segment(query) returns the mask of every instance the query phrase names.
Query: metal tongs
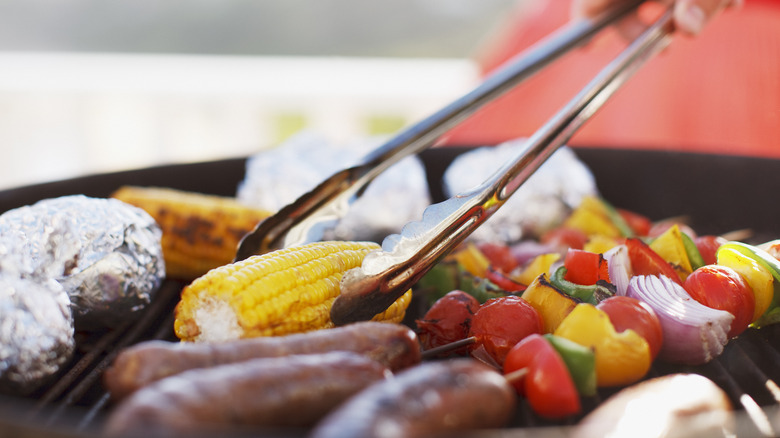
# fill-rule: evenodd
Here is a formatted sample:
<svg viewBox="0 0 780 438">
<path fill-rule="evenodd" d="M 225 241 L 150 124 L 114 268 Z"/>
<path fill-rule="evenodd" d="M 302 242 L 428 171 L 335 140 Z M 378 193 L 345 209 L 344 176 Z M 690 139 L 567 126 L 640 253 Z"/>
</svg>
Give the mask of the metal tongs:
<svg viewBox="0 0 780 438">
<path fill-rule="evenodd" d="M 382 243 L 382 250 L 367 254 L 361 267 L 347 272 L 341 282 L 341 293 L 331 308 L 331 319 L 337 325 L 368 319 L 383 311 L 415 283 L 438 261 L 464 240 L 499 208 L 559 147 L 565 143 L 644 62 L 663 49 L 670 41 L 671 11 L 667 11 L 601 71 L 567 104 L 527 140 L 524 149 L 515 160 L 506 164 L 477 188 L 426 208 L 421 221 L 412 222 L 404 226 L 401 233 L 388 236 Z M 607 12 L 594 19 L 570 23 L 510 61 L 471 92 L 398 135 L 368 155 L 361 164 L 338 172 L 312 190 L 261 223 L 241 241 L 237 253 L 236 260 L 277 249 L 319 240 L 318 223 L 342 217 L 346 212 L 350 202 L 359 195 L 371 180 L 402 158 L 426 149 L 444 133 L 482 106 L 540 70 L 572 49 L 583 44 L 603 29 L 637 8 L 641 1 L 634 1 Z"/>
</svg>

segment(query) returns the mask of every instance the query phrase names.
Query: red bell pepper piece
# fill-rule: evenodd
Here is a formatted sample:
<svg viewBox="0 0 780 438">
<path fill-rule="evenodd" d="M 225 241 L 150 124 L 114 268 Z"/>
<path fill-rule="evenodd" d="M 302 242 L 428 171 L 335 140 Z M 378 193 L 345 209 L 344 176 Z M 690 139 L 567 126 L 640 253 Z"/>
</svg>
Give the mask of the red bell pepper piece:
<svg viewBox="0 0 780 438">
<path fill-rule="evenodd" d="M 567 252 L 564 261 L 564 265 L 568 271 L 564 277 L 566 280 L 579 285 L 594 285 L 599 280 L 609 281 L 608 263 L 602 254 L 570 248 Z"/>
<path fill-rule="evenodd" d="M 579 395 L 574 382 L 564 361 L 549 341 L 539 334 L 532 334 L 523 339 L 510 350 L 504 364 L 504 371 L 505 375 L 521 369 L 528 370 L 523 377 L 512 379 L 512 383 L 521 395 L 526 397 L 534 412 L 543 417 L 554 419 L 558 419 L 577 414 L 581 411 L 581 404 Z"/>
<path fill-rule="evenodd" d="M 682 281 L 677 273 L 670 263 L 665 260 L 640 239 L 636 238 L 628 238 L 625 242 L 634 275 L 663 275 L 682 285 Z"/>
</svg>

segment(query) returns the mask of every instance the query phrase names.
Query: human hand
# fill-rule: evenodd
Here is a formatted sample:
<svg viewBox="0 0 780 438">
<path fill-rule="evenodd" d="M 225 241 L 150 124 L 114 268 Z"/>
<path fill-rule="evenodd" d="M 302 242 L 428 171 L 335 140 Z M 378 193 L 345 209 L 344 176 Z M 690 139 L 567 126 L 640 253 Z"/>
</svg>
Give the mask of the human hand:
<svg viewBox="0 0 780 438">
<path fill-rule="evenodd" d="M 676 30 L 688 36 L 698 35 L 704 28 L 710 19 L 727 7 L 736 7 L 741 5 L 744 0 L 654 0 L 658 3 L 668 5 L 673 3 L 673 21 Z M 592 17 L 602 12 L 611 6 L 625 0 L 573 0 L 571 10 L 572 18 Z M 627 38 L 632 39 L 639 35 L 647 26 L 640 18 L 638 13 L 634 12 L 617 24 L 618 30 Z"/>
</svg>

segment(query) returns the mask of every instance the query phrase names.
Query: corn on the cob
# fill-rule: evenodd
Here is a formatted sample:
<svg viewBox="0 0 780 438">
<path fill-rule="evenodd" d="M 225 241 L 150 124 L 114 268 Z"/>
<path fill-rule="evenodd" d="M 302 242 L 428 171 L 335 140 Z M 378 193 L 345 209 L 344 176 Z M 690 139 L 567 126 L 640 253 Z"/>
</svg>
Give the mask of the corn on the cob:
<svg viewBox="0 0 780 438">
<path fill-rule="evenodd" d="M 156 220 L 163 232 L 161 242 L 167 277 L 189 280 L 199 277 L 214 268 L 232 262 L 240 239 L 260 222 L 272 213 L 267 211 L 246 206 L 233 198 L 209 195 L 166 188 L 126 186 L 116 191 L 112 197 L 144 209 Z"/>
<path fill-rule="evenodd" d="M 330 307 L 340 292 L 340 280 L 345 272 L 361 264 L 365 254 L 381 247 L 373 242 L 332 242 L 320 242 L 279 250 L 256 256 L 212 270 L 183 289 L 176 311 L 174 327 L 177 336 L 184 341 L 207 341 L 290 334 L 333 327 L 330 317 Z M 372 319 L 376 321 L 401 322 L 411 299 L 410 290 L 383 312 Z"/>
</svg>

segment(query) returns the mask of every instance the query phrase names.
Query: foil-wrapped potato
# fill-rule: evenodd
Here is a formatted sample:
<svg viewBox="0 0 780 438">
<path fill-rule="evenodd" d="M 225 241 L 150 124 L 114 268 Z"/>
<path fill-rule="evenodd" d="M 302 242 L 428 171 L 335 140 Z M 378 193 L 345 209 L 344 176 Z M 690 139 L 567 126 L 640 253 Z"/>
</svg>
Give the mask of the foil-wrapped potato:
<svg viewBox="0 0 780 438">
<path fill-rule="evenodd" d="M 37 389 L 59 370 L 61 366 L 69 361 L 74 351 L 74 329 L 69 300 L 67 294 L 60 284 L 53 280 L 45 281 L 37 281 L 20 277 L 12 273 L 0 272 L 0 392 L 10 394 L 27 394 Z"/>
<path fill-rule="evenodd" d="M 337 172 L 360 163 L 362 158 L 381 144 L 381 138 L 371 138 L 353 142 L 339 143 L 332 142 L 306 131 L 291 138 L 273 149 L 261 151 L 248 159 L 244 180 L 239 185 L 236 196 L 243 203 L 271 211 L 277 211 L 314 188 L 324 180 Z M 424 166 L 417 156 L 409 156 L 400 160 L 374 179 L 366 188 L 364 193 L 354 201 L 346 215 L 336 223 L 323 226 L 323 240 L 364 240 L 381 241 L 386 235 L 399 232 L 405 223 L 421 218 L 422 212 L 431 202 L 427 186 Z"/>
<path fill-rule="evenodd" d="M 7 211 L 0 216 L 0 250 L 3 271 L 16 271 L 20 277 L 41 281 L 54 279 L 63 286 L 69 297 L 76 328 L 85 330 L 115 326 L 137 315 L 150 301 L 164 279 L 165 269 L 160 242 L 161 232 L 155 221 L 143 210 L 114 199 L 91 198 L 81 195 L 73 195 L 39 201 L 35 204 Z"/>
<path fill-rule="evenodd" d="M 573 150 L 564 146 L 556 151 L 511 197 L 502 207 L 472 234 L 473 239 L 479 241 L 498 241 L 513 242 L 527 236 L 540 235 L 545 231 L 558 225 L 575 206 L 579 205 L 584 197 L 598 194 L 595 179 L 586 165 L 579 160 Z M 515 159 L 526 147 L 526 139 L 517 139 L 495 146 L 478 148 L 457 157 L 444 173 L 444 184 L 446 195 L 453 196 L 468 191 L 482 183 L 506 163 Z"/>
</svg>

